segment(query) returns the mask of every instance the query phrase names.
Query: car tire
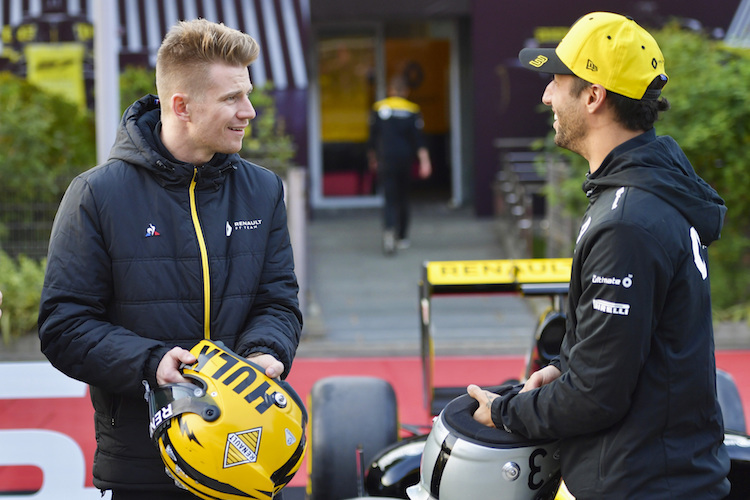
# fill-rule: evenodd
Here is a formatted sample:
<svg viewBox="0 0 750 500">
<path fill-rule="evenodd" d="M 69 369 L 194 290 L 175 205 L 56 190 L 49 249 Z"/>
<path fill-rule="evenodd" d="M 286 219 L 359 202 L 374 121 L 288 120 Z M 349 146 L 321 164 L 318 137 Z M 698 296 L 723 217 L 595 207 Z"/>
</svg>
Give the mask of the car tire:
<svg viewBox="0 0 750 500">
<path fill-rule="evenodd" d="M 362 467 L 366 469 L 376 454 L 398 440 L 398 422 L 395 392 L 387 381 L 371 377 L 328 377 L 315 383 L 310 394 L 310 453 L 308 457 L 308 500 L 340 500 L 359 496 L 358 479 L 357 448 L 362 447 Z"/>
<path fill-rule="evenodd" d="M 729 430 L 743 433 L 747 432 L 743 406 L 739 392 L 733 377 L 727 372 L 717 369 L 717 396 L 722 411 L 724 427 Z"/>
</svg>

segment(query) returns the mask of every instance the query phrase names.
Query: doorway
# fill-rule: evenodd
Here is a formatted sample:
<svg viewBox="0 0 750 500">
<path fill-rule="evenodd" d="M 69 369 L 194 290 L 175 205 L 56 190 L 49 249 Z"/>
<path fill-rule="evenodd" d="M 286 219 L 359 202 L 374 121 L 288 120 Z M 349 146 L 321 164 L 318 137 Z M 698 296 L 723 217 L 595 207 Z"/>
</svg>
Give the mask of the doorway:
<svg viewBox="0 0 750 500">
<path fill-rule="evenodd" d="M 316 76 L 311 82 L 312 86 L 310 139 L 311 201 L 314 208 L 371 207 L 383 205 L 377 178 L 367 167 L 367 143 L 369 136 L 369 116 L 374 102 L 385 97 L 386 83 L 395 73 L 405 75 L 410 88 L 408 98 L 420 106 L 425 122 L 425 137 L 433 165 L 433 174 L 428 180 L 415 180 L 414 189 L 415 198 L 426 197 L 448 201 L 455 198 L 456 168 L 460 173 L 460 161 L 454 160 L 458 152 L 454 146 L 458 132 L 451 127 L 451 123 L 459 123 L 450 115 L 460 108 L 454 104 L 460 92 L 451 92 L 453 77 L 457 72 L 454 25 L 449 21 L 386 22 L 357 26 L 318 27 L 315 40 Z"/>
</svg>

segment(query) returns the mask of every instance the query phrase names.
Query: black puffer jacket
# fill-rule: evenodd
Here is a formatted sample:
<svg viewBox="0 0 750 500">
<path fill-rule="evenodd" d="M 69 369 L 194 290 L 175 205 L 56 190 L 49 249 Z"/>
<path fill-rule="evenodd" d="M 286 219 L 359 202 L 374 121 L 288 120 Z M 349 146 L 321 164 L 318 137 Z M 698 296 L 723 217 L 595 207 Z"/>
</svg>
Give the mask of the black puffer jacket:
<svg viewBox="0 0 750 500">
<path fill-rule="evenodd" d="M 560 437 L 563 478 L 577 499 L 724 498 L 728 493 L 729 460 L 723 445 L 723 422 L 716 394 L 716 373 L 706 246 L 718 239 L 726 209 L 719 195 L 698 176 L 675 141 L 668 137 L 656 137 L 653 129 L 615 148 L 583 185 L 590 202 L 582 223 L 574 255 L 570 286 L 568 326 L 561 355 L 562 376 L 552 383 L 493 405 L 495 422 L 529 438 Z"/>
<path fill-rule="evenodd" d="M 42 350 L 55 367 L 70 376 L 90 384 L 98 445 L 94 468 L 95 485 L 103 489 L 134 486 L 172 485 L 149 437 L 143 380 L 154 386 L 157 363 L 171 347 L 180 346 L 189 349 L 205 336 L 221 342 L 243 356 L 255 351 L 275 355 L 289 371 L 299 341 L 301 318 L 281 180 L 274 173 L 245 161 L 237 155 L 216 155 L 208 164 L 197 167 L 174 160 L 158 139 L 160 113 L 155 96 L 146 96 L 128 109 L 123 117 L 109 161 L 78 176 L 68 188 L 53 225 L 39 319 Z"/>
</svg>

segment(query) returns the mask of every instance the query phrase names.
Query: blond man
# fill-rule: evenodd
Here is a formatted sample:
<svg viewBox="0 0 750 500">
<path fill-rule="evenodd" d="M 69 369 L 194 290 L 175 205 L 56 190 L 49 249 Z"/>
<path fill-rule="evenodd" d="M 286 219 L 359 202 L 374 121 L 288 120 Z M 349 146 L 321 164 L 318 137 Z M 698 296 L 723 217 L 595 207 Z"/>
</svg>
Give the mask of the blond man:
<svg viewBox="0 0 750 500">
<path fill-rule="evenodd" d="M 287 376 L 298 345 L 302 320 L 297 297 L 298 288 L 287 227 L 282 182 L 276 175 L 239 157 L 245 129 L 254 116 L 248 67 L 258 56 L 258 44 L 248 35 L 204 19 L 177 23 L 167 34 L 157 55 L 156 76 L 158 96 L 148 95 L 131 105 L 123 117 L 108 161 L 78 176 L 67 190 L 53 225 L 39 320 L 42 352 L 64 373 L 89 384 L 94 407 L 97 447 L 93 469 L 95 487 L 113 491 L 114 500 L 191 498 L 166 475 L 159 454 L 148 435 L 148 411 L 143 396 L 144 388 L 182 381 L 179 365 L 196 361 L 188 350 L 203 338 L 213 339 L 262 366 L 270 377 Z"/>
</svg>

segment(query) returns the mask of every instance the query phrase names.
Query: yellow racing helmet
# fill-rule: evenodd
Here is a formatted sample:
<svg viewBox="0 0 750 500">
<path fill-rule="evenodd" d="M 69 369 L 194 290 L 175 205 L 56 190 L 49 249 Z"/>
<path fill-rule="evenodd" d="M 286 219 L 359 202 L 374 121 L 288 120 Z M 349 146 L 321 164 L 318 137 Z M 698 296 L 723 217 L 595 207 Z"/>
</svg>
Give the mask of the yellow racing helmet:
<svg viewBox="0 0 750 500">
<path fill-rule="evenodd" d="M 180 486 L 203 499 L 224 499 L 273 498 L 292 478 L 301 465 L 306 447 L 307 412 L 300 398 L 289 384 L 281 380 L 268 378 L 261 367 L 227 349 L 223 344 L 203 340 L 190 351 L 198 360 L 193 366 L 183 366 L 182 373 L 191 383 L 168 384 L 150 391 L 147 396 L 151 418 L 149 430 L 152 438 L 158 447 L 168 475 Z"/>
</svg>

